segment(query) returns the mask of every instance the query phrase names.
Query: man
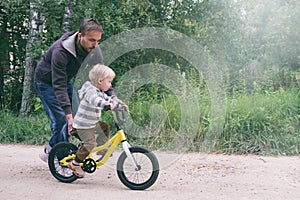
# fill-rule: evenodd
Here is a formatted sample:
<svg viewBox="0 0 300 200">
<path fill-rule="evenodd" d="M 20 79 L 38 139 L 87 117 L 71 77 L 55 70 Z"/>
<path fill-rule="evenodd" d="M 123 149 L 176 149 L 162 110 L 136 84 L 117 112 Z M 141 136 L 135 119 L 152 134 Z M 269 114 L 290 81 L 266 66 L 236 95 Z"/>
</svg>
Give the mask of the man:
<svg viewBox="0 0 300 200">
<path fill-rule="evenodd" d="M 47 163 L 49 153 L 54 145 L 63 141 L 68 141 L 69 134 L 72 129 L 73 120 L 71 104 L 72 100 L 73 85 L 70 83 L 71 79 L 75 77 L 85 57 L 95 48 L 100 48 L 98 44 L 104 32 L 102 27 L 96 19 L 85 19 L 81 24 L 78 32 L 71 32 L 65 34 L 50 47 L 38 64 L 36 70 L 35 68 L 34 82 L 37 94 L 41 100 L 47 114 L 51 121 L 51 126 L 52 136 L 47 146 L 40 155 L 40 158 Z M 103 65 L 103 57 L 100 49 L 99 63 Z"/>
</svg>

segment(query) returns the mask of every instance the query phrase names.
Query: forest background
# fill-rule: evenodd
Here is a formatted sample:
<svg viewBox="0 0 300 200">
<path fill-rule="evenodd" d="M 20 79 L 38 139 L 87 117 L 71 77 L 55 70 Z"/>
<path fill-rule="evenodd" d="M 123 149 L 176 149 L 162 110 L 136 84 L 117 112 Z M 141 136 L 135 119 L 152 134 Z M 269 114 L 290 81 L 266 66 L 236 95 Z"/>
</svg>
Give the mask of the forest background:
<svg viewBox="0 0 300 200">
<path fill-rule="evenodd" d="M 80 1 L 64 0 L 0 0 L 0 7 L 0 134 L 0 143 L 46 144 L 51 134 L 49 121 L 33 88 L 33 71 L 47 48 L 66 31 L 77 30 L 80 22 L 84 18 L 95 18 L 99 20 L 105 31 L 99 45 L 116 35 L 143 28 L 161 28 L 183 34 L 205 50 L 209 54 L 220 74 L 216 75 L 222 85 L 222 102 L 226 102 L 219 115 L 225 119 L 219 119 L 221 128 L 217 129 L 212 128 L 216 120 L 213 115 L 215 103 L 212 98 L 214 91 L 210 90 L 208 83 L 196 66 L 180 55 L 163 49 L 143 48 L 133 50 L 117 58 L 109 66 L 113 68 L 117 75 L 114 85 L 118 85 L 121 77 L 138 66 L 151 63 L 155 66 L 167 66 L 173 69 L 192 87 L 196 94 L 194 111 L 182 103 L 184 91 L 179 96 L 163 85 L 151 82 L 138 87 L 130 86 L 129 91 L 131 95 L 127 102 L 130 108 L 132 123 L 138 125 L 143 130 L 126 127 L 131 141 L 137 144 L 144 144 L 153 149 L 172 150 L 209 151 L 228 153 L 241 153 L 299 155 L 300 138 L 299 123 L 300 95 L 299 91 L 300 75 L 300 2 L 296 0 L 255 0 L 251 1 L 235 0 L 151 0 L 113 0 L 109 1 L 97 0 Z M 104 113 L 103 120 L 113 125 L 111 113 Z M 185 120 L 182 126 L 184 114 L 188 112 L 192 116 L 197 116 L 196 120 Z M 156 31 L 147 33 L 151 36 Z M 188 127 L 194 128 L 191 132 Z M 209 145 L 205 144 L 209 139 Z"/>
</svg>

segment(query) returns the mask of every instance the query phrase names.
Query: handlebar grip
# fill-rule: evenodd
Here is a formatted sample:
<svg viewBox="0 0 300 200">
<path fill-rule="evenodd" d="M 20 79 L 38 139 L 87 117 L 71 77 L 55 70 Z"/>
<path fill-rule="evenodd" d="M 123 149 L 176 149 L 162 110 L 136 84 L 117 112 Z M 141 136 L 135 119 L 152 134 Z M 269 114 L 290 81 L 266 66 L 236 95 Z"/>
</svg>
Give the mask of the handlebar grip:
<svg viewBox="0 0 300 200">
<path fill-rule="evenodd" d="M 75 137 L 80 140 L 81 140 L 81 139 L 78 134 L 76 129 L 74 128 L 73 128 L 70 133 L 70 135 Z"/>
<path fill-rule="evenodd" d="M 126 114 L 125 116 L 126 108 L 127 107 L 120 105 L 122 104 L 117 104 L 116 108 L 115 109 L 116 116 L 117 120 L 119 123 L 120 124 L 124 124 L 126 120 Z M 120 113 L 119 115 L 120 110 L 122 112 L 122 116 L 121 117 L 123 118 L 120 118 Z"/>
<path fill-rule="evenodd" d="M 105 111 L 111 110 L 111 109 L 110 105 L 105 105 L 103 109 Z"/>
</svg>

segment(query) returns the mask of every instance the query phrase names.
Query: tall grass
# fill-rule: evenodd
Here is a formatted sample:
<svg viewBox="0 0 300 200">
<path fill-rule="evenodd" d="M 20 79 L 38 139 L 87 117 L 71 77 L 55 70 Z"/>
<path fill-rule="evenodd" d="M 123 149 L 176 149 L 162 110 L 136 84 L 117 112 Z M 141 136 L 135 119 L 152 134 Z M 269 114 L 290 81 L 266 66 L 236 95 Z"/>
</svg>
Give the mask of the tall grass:
<svg viewBox="0 0 300 200">
<path fill-rule="evenodd" d="M 299 120 L 300 116 L 299 109 L 300 104 L 299 93 L 297 89 L 285 90 L 281 89 L 275 92 L 269 93 L 239 94 L 235 96 L 228 97 L 225 123 L 221 134 L 214 148 L 215 151 L 227 153 L 235 153 L 244 154 L 248 153 L 263 154 L 271 154 L 292 155 L 299 154 L 300 142 L 300 135 Z M 151 145 L 157 148 L 167 148 L 174 137 L 180 134 L 184 137 L 185 133 L 179 133 L 178 128 L 180 121 L 180 106 L 173 95 L 168 95 L 157 103 L 166 110 L 165 112 L 167 120 L 161 120 L 164 124 L 159 124 L 156 129 L 152 129 L 152 131 L 157 131 L 157 134 L 149 134 L 149 137 L 144 137 L 136 143 L 144 143 L 147 145 Z M 198 132 L 194 134 L 193 141 L 185 144 L 189 150 L 198 151 L 202 144 L 210 126 L 210 105 L 207 101 L 207 94 L 203 94 L 199 99 L 200 112 L 201 110 Z M 150 122 L 149 109 L 154 102 L 145 101 L 147 102 L 137 102 L 133 108 L 135 114 L 136 123 L 144 125 Z"/>
<path fill-rule="evenodd" d="M 250 95 L 245 94 L 229 98 L 228 103 L 226 121 L 222 135 L 217 146 L 219 151 L 231 153 L 248 153 L 271 154 L 283 154 L 288 155 L 295 154 L 299 154 L 300 142 L 299 120 L 300 116 L 299 110 L 300 106 L 299 92 L 295 89 L 285 91 L 281 89 L 276 92 L 263 94 L 257 93 Z"/>
<path fill-rule="evenodd" d="M 299 155 L 300 141 L 300 130 L 299 126 L 300 112 L 300 95 L 297 89 L 282 90 L 282 89 L 275 92 L 269 93 L 240 94 L 227 97 L 227 107 L 225 123 L 221 134 L 214 148 L 214 151 L 226 153 L 237 153 L 242 154 L 249 153 L 262 154 Z M 197 124 L 198 130 L 193 136 L 191 140 L 185 141 L 187 133 L 178 131 L 181 119 L 181 112 L 179 103 L 177 98 L 170 94 L 152 98 L 153 94 L 148 93 L 147 90 L 140 90 L 132 98 L 129 105 L 131 113 L 131 122 L 143 128 L 135 130 L 131 129 L 130 124 L 126 124 L 125 131 L 127 131 L 130 142 L 134 145 L 145 145 L 153 149 L 172 149 L 174 144 L 174 138 L 181 139 L 187 149 L 191 151 L 198 151 L 200 148 L 210 125 L 210 108 L 209 99 L 205 93 L 199 93 L 200 118 Z M 32 115 L 26 118 L 20 118 L 10 112 L 4 111 L 0 111 L 0 143 L 46 144 L 50 138 L 51 134 L 48 117 L 43 113 Z M 114 131 L 114 126 L 111 113 L 108 112 L 103 114 L 103 121 L 108 122 Z M 141 137 L 141 131 L 146 125 L 148 128 Z M 151 98 L 146 96 L 152 94 Z"/>
</svg>

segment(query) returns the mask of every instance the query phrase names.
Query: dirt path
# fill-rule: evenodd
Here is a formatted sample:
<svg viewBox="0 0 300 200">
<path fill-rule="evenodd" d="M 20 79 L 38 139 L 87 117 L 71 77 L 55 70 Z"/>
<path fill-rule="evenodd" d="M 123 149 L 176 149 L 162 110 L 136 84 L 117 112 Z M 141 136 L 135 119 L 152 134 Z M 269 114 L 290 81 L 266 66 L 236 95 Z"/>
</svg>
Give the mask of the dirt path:
<svg viewBox="0 0 300 200">
<path fill-rule="evenodd" d="M 51 199 L 91 199 L 112 200 L 125 199 L 161 200 L 165 199 L 184 200 L 190 199 L 195 200 L 206 199 L 212 200 L 219 199 L 260 200 L 264 199 L 279 200 L 300 200 L 300 157 L 272 157 L 250 156 L 237 156 L 229 155 L 192 153 L 179 155 L 169 153 L 155 152 L 161 164 L 161 169 L 159 177 L 156 183 L 150 189 L 143 191 L 133 191 L 126 188 L 119 180 L 116 174 L 115 166 L 118 158 L 118 152 L 113 156 L 106 165 L 98 169 L 95 173 L 87 175 L 84 179 L 78 180 L 70 184 L 58 182 L 50 173 L 46 164 L 39 160 L 38 155 L 43 148 L 40 146 L 8 145 L 0 145 L 0 154 L 1 158 L 0 163 L 1 168 L 0 195 L 1 199 L 26 199 L 30 200 Z"/>
</svg>

